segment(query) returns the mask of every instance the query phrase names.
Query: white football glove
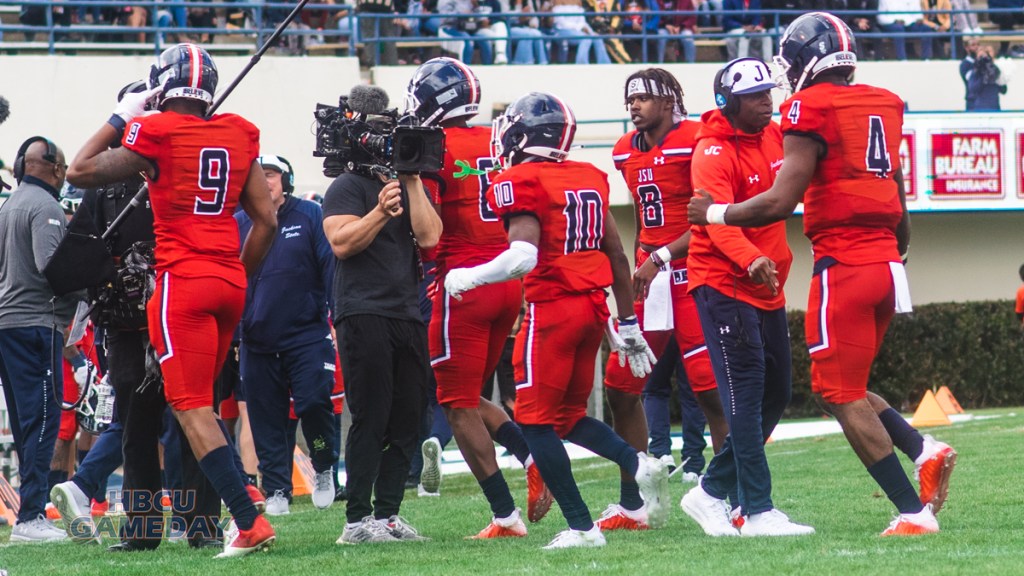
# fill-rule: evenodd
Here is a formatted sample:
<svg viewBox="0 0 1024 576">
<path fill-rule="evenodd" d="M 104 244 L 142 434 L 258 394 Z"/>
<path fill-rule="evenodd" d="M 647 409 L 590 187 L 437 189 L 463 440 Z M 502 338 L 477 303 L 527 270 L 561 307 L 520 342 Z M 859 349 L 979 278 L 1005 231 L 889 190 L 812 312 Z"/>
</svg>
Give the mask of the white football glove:
<svg viewBox="0 0 1024 576">
<path fill-rule="evenodd" d="M 144 112 L 147 106 L 161 94 L 163 88 L 158 86 L 141 92 L 130 92 L 125 94 L 115 108 L 113 114 L 119 117 L 127 123 Z"/>
<path fill-rule="evenodd" d="M 445 279 L 444 286 L 447 293 L 456 299 L 461 301 L 461 294 L 480 285 L 476 277 L 477 275 L 470 268 L 456 268 L 447 272 Z"/>
<path fill-rule="evenodd" d="M 620 321 L 618 328 L 618 335 L 622 341 L 621 347 L 618 351 L 620 367 L 624 367 L 627 361 L 634 377 L 641 378 L 650 374 L 657 359 L 655 355 L 644 338 L 635 316 L 631 321 Z"/>
<path fill-rule="evenodd" d="M 93 381 L 95 379 L 96 369 L 94 365 L 90 362 L 86 360 L 86 364 L 74 370 L 74 379 L 80 391 L 85 389 L 88 383 Z"/>
</svg>

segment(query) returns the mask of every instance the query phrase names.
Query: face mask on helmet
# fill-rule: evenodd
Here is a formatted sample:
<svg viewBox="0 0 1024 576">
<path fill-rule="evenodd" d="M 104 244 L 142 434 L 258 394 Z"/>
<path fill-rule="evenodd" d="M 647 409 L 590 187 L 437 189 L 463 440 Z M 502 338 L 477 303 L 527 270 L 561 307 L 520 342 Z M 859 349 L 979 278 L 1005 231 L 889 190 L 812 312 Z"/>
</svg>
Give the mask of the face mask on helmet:
<svg viewBox="0 0 1024 576">
<path fill-rule="evenodd" d="M 159 102 L 161 107 L 168 100 L 174 98 L 186 98 L 204 101 L 208 106 L 212 103 L 218 80 L 217 68 L 208 53 L 202 48 L 194 44 L 180 44 L 164 51 L 160 56 L 157 64 L 150 69 L 149 87 L 164 87 Z"/>
<path fill-rule="evenodd" d="M 799 17 L 790 24 L 780 40 L 780 54 L 773 59 L 780 70 L 779 76 L 788 79 L 789 87 L 794 93 L 808 86 L 814 79 L 827 70 L 846 68 L 851 78 L 856 65 L 856 41 L 850 29 L 841 19 L 827 12 L 813 12 Z"/>
<path fill-rule="evenodd" d="M 412 114 L 425 126 L 435 126 L 444 121 L 461 118 L 468 119 L 477 115 L 479 111 L 480 95 L 480 82 L 470 68 L 462 62 L 451 58 L 443 57 L 432 59 L 421 65 L 414 74 L 407 88 L 405 99 L 405 110 L 407 114 Z"/>
</svg>

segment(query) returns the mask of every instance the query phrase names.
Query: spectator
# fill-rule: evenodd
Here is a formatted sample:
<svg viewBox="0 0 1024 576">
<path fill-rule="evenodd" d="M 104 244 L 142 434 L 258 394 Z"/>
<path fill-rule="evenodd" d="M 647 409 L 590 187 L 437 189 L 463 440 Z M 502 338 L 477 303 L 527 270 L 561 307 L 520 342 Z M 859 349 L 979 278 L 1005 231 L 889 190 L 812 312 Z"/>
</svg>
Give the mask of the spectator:
<svg viewBox="0 0 1024 576">
<path fill-rule="evenodd" d="M 1024 334 L 1024 265 L 1022 265 L 1019 270 L 1019 275 L 1022 282 L 1021 286 L 1018 287 L 1016 294 L 1015 312 L 1017 320 L 1020 324 L 1020 329 L 1023 336 Z"/>
<path fill-rule="evenodd" d="M 611 60 L 603 41 L 587 37 L 597 35 L 586 20 L 581 0 L 555 0 L 551 11 L 555 14 L 554 21 L 554 35 L 569 39 L 558 41 L 559 49 L 558 58 L 559 64 L 568 62 L 569 47 L 574 45 L 577 50 L 575 64 L 589 64 L 592 47 L 596 62 L 600 64 L 610 64 Z"/>
<path fill-rule="evenodd" d="M 855 34 L 868 33 L 878 33 L 880 29 L 878 25 L 878 8 L 879 0 L 849 0 L 848 8 L 852 13 L 846 16 L 846 21 Z M 862 59 L 877 59 L 876 40 L 862 37 L 863 41 L 858 41 L 859 47 L 858 57 Z"/>
<path fill-rule="evenodd" d="M 482 38 L 488 34 L 480 34 L 484 21 L 474 17 L 457 18 L 453 17 L 428 19 L 425 25 L 431 33 L 440 36 L 460 38 L 467 38 L 479 36 Z M 461 60 L 467 64 L 472 63 L 474 49 L 479 47 L 481 63 L 490 64 L 494 62 L 493 49 L 489 41 L 481 40 L 468 40 L 464 42 Z M 469 15 L 474 13 L 477 6 L 477 0 L 439 0 L 437 8 L 438 14 L 447 15 Z"/>
<path fill-rule="evenodd" d="M 19 22 L 24 25 L 29 26 L 46 26 L 46 5 L 40 4 L 34 4 L 32 5 L 22 5 L 19 17 Z M 70 26 L 72 22 L 72 12 L 63 6 L 53 5 L 52 10 L 52 21 L 54 26 Z M 36 32 L 32 31 L 24 31 L 25 41 L 30 42 L 34 41 Z M 64 33 L 55 33 L 55 40 L 62 40 L 65 35 Z"/>
<path fill-rule="evenodd" d="M 923 23 L 934 32 L 937 36 L 942 33 L 950 31 L 952 21 L 950 13 L 948 11 L 952 9 L 950 0 L 920 0 L 923 12 L 925 17 Z M 941 44 L 940 45 L 940 56 L 942 52 Z M 941 35 L 939 38 L 941 43 L 942 39 Z"/>
<path fill-rule="evenodd" d="M 729 61 L 742 57 L 756 57 L 766 61 L 771 61 L 772 55 L 772 45 L 771 36 L 766 34 L 759 37 L 751 37 L 752 34 L 763 34 L 765 31 L 761 0 L 724 0 L 722 8 L 724 12 L 722 28 L 727 33 L 726 42 L 727 53 Z M 760 44 L 759 52 L 751 49 L 751 44 Z"/>
<path fill-rule="evenodd" d="M 1006 81 L 993 58 L 993 50 L 991 46 L 980 46 L 978 39 L 971 36 L 965 42 L 965 49 L 967 54 L 960 64 L 960 75 L 965 84 L 966 111 L 1000 111 L 1000 94 L 1005 94 L 1007 90 Z"/>
<path fill-rule="evenodd" d="M 977 13 L 973 11 L 968 11 L 972 8 L 969 0 L 951 0 L 950 5 L 953 10 L 960 12 L 952 14 L 953 27 L 957 32 L 975 34 L 980 34 L 983 32 L 979 25 L 978 20 Z"/>
<path fill-rule="evenodd" d="M 621 26 L 619 30 L 625 36 L 635 36 L 624 42 L 629 50 L 631 60 L 635 62 L 646 61 L 652 61 L 655 54 L 651 54 L 651 47 L 657 36 L 660 23 L 660 17 L 656 15 L 647 13 L 658 9 L 658 0 L 627 0 L 626 5 L 627 15 L 621 19 Z"/>
<path fill-rule="evenodd" d="M 545 65 L 549 64 L 546 43 L 542 38 L 546 36 L 541 30 L 539 14 L 544 9 L 540 7 L 538 0 L 513 0 L 509 12 L 522 14 L 521 16 L 512 18 L 509 23 L 509 34 L 513 40 L 513 64 L 532 64 Z"/>
<path fill-rule="evenodd" d="M 587 22 L 596 33 L 605 36 L 603 41 L 612 61 L 621 64 L 631 63 L 633 59 L 620 38 L 613 36 L 619 34 L 622 27 L 623 19 L 619 14 L 607 14 L 621 11 L 622 7 L 619 0 L 584 0 L 586 9 L 588 13 Z"/>
<path fill-rule="evenodd" d="M 478 0 L 478 5 L 474 12 L 480 15 L 480 27 L 479 35 L 493 38 L 492 45 L 493 63 L 499 65 L 508 64 L 508 40 L 509 34 L 507 20 L 503 17 L 493 17 L 488 14 L 504 12 L 501 3 L 497 0 Z"/>
<path fill-rule="evenodd" d="M 404 10 L 398 5 L 403 0 L 357 0 L 356 12 L 360 15 L 366 14 L 372 16 L 364 18 L 359 18 L 359 39 L 365 44 L 360 56 L 361 65 L 368 67 L 376 65 L 378 53 L 380 56 L 380 64 L 389 66 L 398 65 L 397 47 L 394 41 L 381 42 L 377 39 L 384 37 L 396 37 L 400 35 L 400 29 L 395 18 L 384 17 L 380 15 L 389 14 L 395 14 Z"/>
<path fill-rule="evenodd" d="M 46 499 L 47 477 L 59 429 L 60 407 L 53 399 L 63 397 L 63 371 L 50 369 L 60 363 L 64 336 L 52 326 L 68 326 L 75 309 L 75 299 L 70 296 L 54 300 L 54 294 L 42 272 L 67 230 L 65 217 L 58 199 L 67 168 L 62 150 L 45 137 L 34 137 L 25 141 L 18 150 L 14 170 L 18 185 L 0 211 L 0 375 L 20 465 L 20 511 L 10 537 L 11 542 L 41 542 L 65 539 L 64 532 L 47 521 L 43 515 Z"/>
<path fill-rule="evenodd" d="M 894 34 L 893 39 L 897 59 L 902 61 L 907 59 L 906 47 L 907 33 L 931 33 L 932 29 L 924 24 L 924 16 L 919 0 L 879 0 L 878 24 L 882 31 Z M 925 60 L 932 59 L 932 40 L 930 36 L 921 35 L 921 57 Z"/>
<path fill-rule="evenodd" d="M 1013 30 L 1016 25 L 1024 24 L 1024 0 L 989 0 L 988 5 L 990 9 L 1002 9 L 1011 10 L 1006 12 L 990 13 L 989 18 L 993 23 L 998 25 L 1000 32 L 1005 32 Z M 1005 57 L 1009 55 L 1009 42 L 1003 40 L 1000 44 L 998 56 Z"/>
<path fill-rule="evenodd" d="M 696 46 L 692 37 L 697 31 L 697 14 L 678 14 L 674 15 L 664 14 L 658 17 L 657 33 L 659 37 L 657 47 L 657 62 L 661 63 L 665 62 L 665 55 L 668 42 L 677 39 L 682 49 L 683 61 L 689 63 L 696 62 Z M 655 9 L 661 11 L 672 11 L 693 12 L 697 10 L 696 4 L 700 4 L 700 0 L 657 0 L 650 0 Z"/>
</svg>

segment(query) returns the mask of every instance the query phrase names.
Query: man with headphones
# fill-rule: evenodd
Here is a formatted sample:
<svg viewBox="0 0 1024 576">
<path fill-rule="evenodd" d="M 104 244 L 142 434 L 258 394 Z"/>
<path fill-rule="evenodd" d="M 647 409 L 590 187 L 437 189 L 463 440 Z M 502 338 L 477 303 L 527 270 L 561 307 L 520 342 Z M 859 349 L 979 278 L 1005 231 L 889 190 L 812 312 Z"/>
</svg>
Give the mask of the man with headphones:
<svg viewBox="0 0 1024 576">
<path fill-rule="evenodd" d="M 34 136 L 20 145 L 13 168 L 18 185 L 11 196 L 0 208 L 0 374 L 20 464 L 20 510 L 10 538 L 11 542 L 39 542 L 65 539 L 64 531 L 50 524 L 43 515 L 47 497 L 47 479 L 59 427 L 63 380 L 60 365 L 64 339 L 62 329 L 69 324 L 74 313 L 77 296 L 71 295 L 54 300 L 54 293 L 42 272 L 67 230 L 65 217 L 58 199 L 67 169 L 63 152 L 46 137 Z"/>
<path fill-rule="evenodd" d="M 703 479 L 681 499 L 681 508 L 711 536 L 775 536 L 812 534 L 815 529 L 792 522 L 772 504 L 770 474 L 763 446 L 782 416 L 791 396 L 791 357 L 783 287 L 792 261 L 783 221 L 763 228 L 692 227 L 688 258 L 690 292 L 694 297 L 730 429 L 725 445 L 712 460 Z M 694 152 L 693 188 L 707 190 L 717 199 L 731 203 L 755 196 L 770 188 L 782 164 L 783 152 L 780 126 L 772 121 L 773 103 L 770 90 L 776 86 L 767 65 L 757 58 L 742 58 L 729 62 L 714 78 L 715 109 L 705 113 Z M 725 498 L 736 493 L 731 514 Z"/>
<path fill-rule="evenodd" d="M 241 326 L 240 373 L 264 490 L 267 495 L 267 515 L 288 515 L 291 496 L 292 443 L 288 441 L 289 395 L 294 399 L 295 414 L 300 420 L 316 474 L 312 499 L 318 509 L 330 507 L 335 497 L 334 466 L 338 460 L 337 429 L 331 396 L 334 384 L 336 358 L 328 318 L 334 276 L 334 258 L 322 227 L 322 213 L 319 204 L 294 197 L 294 172 L 287 159 L 274 155 L 261 155 L 258 160 L 263 169 L 277 213 L 278 233 L 270 251 L 249 281 Z M 243 211 L 235 214 L 243 244 L 252 226 L 250 218 Z"/>
</svg>

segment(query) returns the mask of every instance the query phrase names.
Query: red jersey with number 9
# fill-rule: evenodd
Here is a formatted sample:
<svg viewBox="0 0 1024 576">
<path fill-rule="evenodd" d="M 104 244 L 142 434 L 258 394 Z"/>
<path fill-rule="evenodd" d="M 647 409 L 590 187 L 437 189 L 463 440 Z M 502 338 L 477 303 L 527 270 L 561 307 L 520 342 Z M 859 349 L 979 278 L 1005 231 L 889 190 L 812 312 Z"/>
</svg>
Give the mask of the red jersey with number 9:
<svg viewBox="0 0 1024 576">
<path fill-rule="evenodd" d="M 571 294 L 583 294 L 608 287 L 613 282 L 610 261 L 600 249 L 608 210 L 609 189 L 606 174 L 589 163 L 564 161 L 560 162 L 533 162 L 520 164 L 504 171 L 494 179 L 486 197 L 499 216 L 506 219 L 525 214 L 534 215 L 540 223 L 541 231 L 537 265 L 524 279 L 525 294 L 528 302 L 552 301 Z"/>
<path fill-rule="evenodd" d="M 621 173 L 632 195 L 640 226 L 639 238 L 642 243 L 659 247 L 667 245 L 687 232 L 690 227 L 687 216 L 687 207 L 693 192 L 691 181 L 691 163 L 697 132 L 701 126 L 700 122 L 684 120 L 675 126 L 659 145 L 647 150 L 642 134 L 634 130 L 621 137 L 613 149 L 613 159 L 616 167 Z"/>
<path fill-rule="evenodd" d="M 487 201 L 486 192 L 489 185 L 489 174 L 475 174 L 471 171 L 489 171 L 497 164 L 490 156 L 490 128 L 478 127 L 453 127 L 445 129 L 446 147 L 443 169 L 437 174 L 441 182 L 425 177 L 424 182 L 440 212 L 443 225 L 443 232 L 437 247 L 438 277 L 442 279 L 449 269 L 472 266 L 490 261 L 508 247 L 507 235 L 500 219 Z"/>
<path fill-rule="evenodd" d="M 900 260 L 894 231 L 902 217 L 902 209 L 894 176 L 899 167 L 898 153 L 902 138 L 904 104 L 900 98 L 885 89 L 864 85 L 844 86 L 824 82 L 801 90 L 781 106 L 783 133 L 809 136 L 826 146 L 825 156 L 820 159 L 804 198 L 804 229 L 813 246 L 815 260 L 829 255 L 842 263 L 854 265 Z"/>
<path fill-rule="evenodd" d="M 123 138 L 123 146 L 152 161 L 156 169 L 156 177 L 147 181 L 154 218 L 156 268 L 183 277 L 220 277 L 240 287 L 245 287 L 245 271 L 239 259 L 240 246 L 237 225 L 233 215 L 252 164 L 259 154 L 259 131 L 254 125 L 237 115 L 226 114 L 203 118 L 169 111 L 137 118 L 130 123 Z"/>
</svg>

